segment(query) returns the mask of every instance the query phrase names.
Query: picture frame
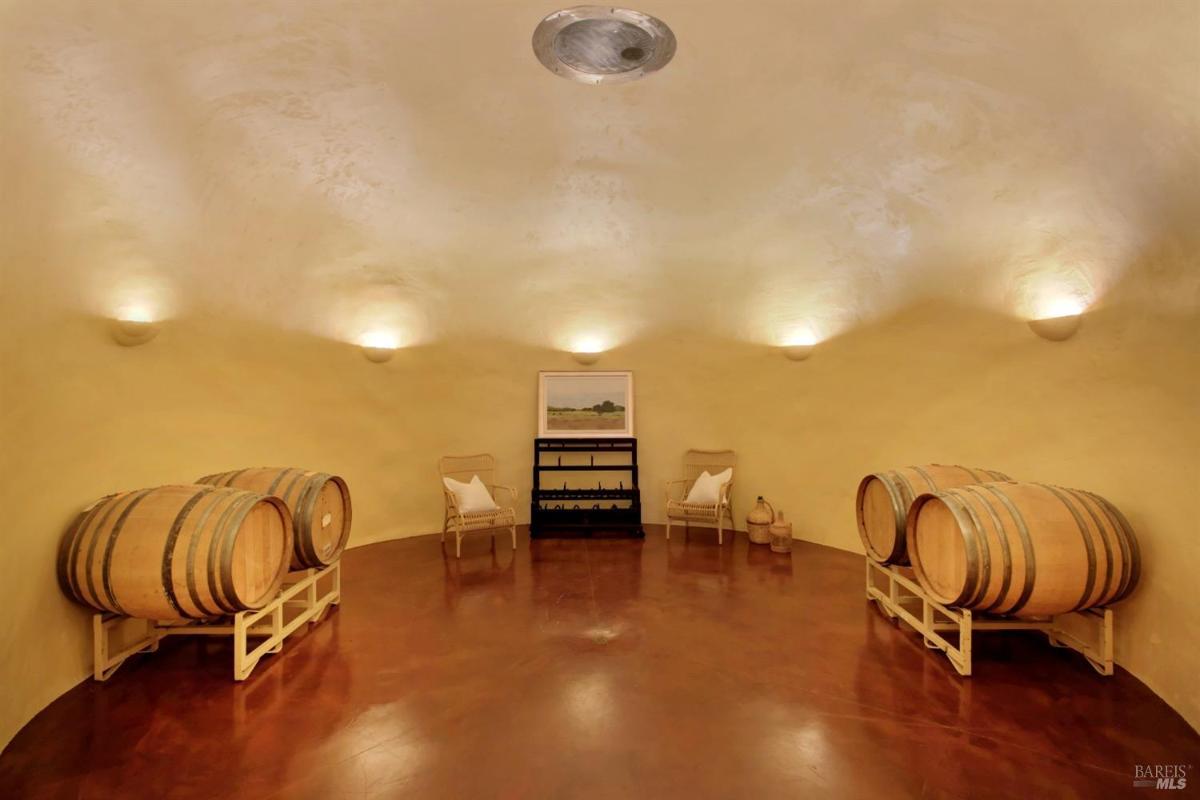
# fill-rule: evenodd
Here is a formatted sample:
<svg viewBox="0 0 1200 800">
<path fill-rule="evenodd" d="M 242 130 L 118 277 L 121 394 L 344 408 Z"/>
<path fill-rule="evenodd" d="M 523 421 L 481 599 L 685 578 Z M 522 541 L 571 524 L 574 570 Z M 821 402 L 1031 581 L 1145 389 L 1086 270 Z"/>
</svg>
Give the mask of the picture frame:
<svg viewBox="0 0 1200 800">
<path fill-rule="evenodd" d="M 542 438 L 587 438 L 603 437 L 620 438 L 634 436 L 634 399 L 632 371 L 540 371 L 539 376 L 538 403 L 538 436 Z"/>
</svg>

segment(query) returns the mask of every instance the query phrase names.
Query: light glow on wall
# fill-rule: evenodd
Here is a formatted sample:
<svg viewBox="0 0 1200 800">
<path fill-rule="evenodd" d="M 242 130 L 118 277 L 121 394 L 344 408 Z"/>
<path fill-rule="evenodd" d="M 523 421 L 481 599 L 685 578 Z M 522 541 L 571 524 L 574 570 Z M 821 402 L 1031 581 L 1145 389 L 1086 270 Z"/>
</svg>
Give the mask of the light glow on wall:
<svg viewBox="0 0 1200 800">
<path fill-rule="evenodd" d="M 382 330 L 375 330 L 364 333 L 359 340 L 359 344 L 364 347 L 382 349 L 395 349 L 401 346 L 399 336 L 394 332 Z"/>
<path fill-rule="evenodd" d="M 1093 305 L 1102 292 L 1093 273 L 1099 270 L 1089 261 L 1084 261 L 1079 258 L 1052 257 L 1039 259 L 1022 274 L 1014 279 L 1009 300 L 1010 306 L 1024 320 L 1052 319 L 1080 315 Z"/>
<path fill-rule="evenodd" d="M 120 307 L 115 315 L 116 320 L 132 322 L 145 323 L 158 321 L 157 316 L 148 304 L 140 303 L 131 303 Z"/>
<path fill-rule="evenodd" d="M 328 284 L 329 292 L 320 308 L 312 307 L 309 318 L 317 328 L 332 338 L 366 347 L 397 349 L 431 341 L 435 336 L 429 316 L 435 303 L 430 288 L 418 282 L 395 281 L 389 278 L 386 267 L 367 266 L 356 271 L 343 261 L 337 261 L 330 271 L 343 285 Z M 415 300 L 423 295 L 430 301 L 423 304 Z"/>
<path fill-rule="evenodd" d="M 786 331 L 780 339 L 779 344 L 784 347 L 799 346 L 811 346 L 817 344 L 820 340 L 816 333 L 809 327 L 798 327 Z"/>
<path fill-rule="evenodd" d="M 871 302 L 868 294 L 853 286 L 848 272 L 835 274 L 832 278 L 822 278 L 816 266 L 807 263 L 796 267 L 797 277 L 784 281 L 763 279 L 757 288 L 744 295 L 745 289 L 736 283 L 724 290 L 728 296 L 742 298 L 736 309 L 730 308 L 727 319 L 735 327 L 734 336 L 745 341 L 780 347 L 817 345 L 843 333 L 859 321 L 873 316 L 880 308 Z"/>
<path fill-rule="evenodd" d="M 1036 304 L 1034 315 L 1034 319 L 1050 319 L 1080 315 L 1086 310 L 1086 304 L 1081 298 L 1063 293 L 1058 295 L 1048 295 Z"/>
<path fill-rule="evenodd" d="M 627 323 L 619 316 L 619 312 L 613 312 L 611 317 L 605 313 L 607 309 L 602 311 L 596 310 L 572 316 L 569 322 L 551 322 L 542 333 L 541 344 L 549 343 L 553 348 L 567 353 L 596 355 L 608 352 L 636 334 L 636 321 Z"/>
<path fill-rule="evenodd" d="M 604 338 L 598 335 L 582 335 L 573 340 L 571 348 L 571 352 L 588 354 L 603 353 L 608 349 L 608 345 Z"/>
<path fill-rule="evenodd" d="M 93 312 L 106 319 L 140 323 L 159 323 L 171 318 L 175 314 L 177 289 L 176 284 L 161 263 L 146 254 L 129 252 L 135 248 L 127 241 L 97 242 L 88 253 L 87 283 L 81 288 L 89 297 L 85 302 Z"/>
</svg>

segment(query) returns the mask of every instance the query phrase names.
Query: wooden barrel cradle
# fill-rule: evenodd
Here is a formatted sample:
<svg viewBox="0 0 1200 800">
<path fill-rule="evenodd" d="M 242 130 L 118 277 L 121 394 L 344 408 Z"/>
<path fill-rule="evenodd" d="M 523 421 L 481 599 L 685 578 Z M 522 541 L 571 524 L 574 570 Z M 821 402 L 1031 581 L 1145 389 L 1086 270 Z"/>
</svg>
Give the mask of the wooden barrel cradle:
<svg viewBox="0 0 1200 800">
<path fill-rule="evenodd" d="M 869 558 L 881 563 L 906 565 L 910 563 L 906 545 L 906 520 L 909 509 L 916 497 L 922 493 L 992 481 L 1010 481 L 1007 475 L 993 470 L 956 466 L 931 464 L 905 467 L 894 470 L 870 474 L 863 478 L 859 485 L 856 498 L 856 515 L 859 533 Z"/>
<path fill-rule="evenodd" d="M 1127 596 L 1137 584 L 1141 567 L 1137 541 L 1125 517 L 1107 500 L 1089 492 L 1041 484 L 1009 482 L 968 486 L 918 496 L 907 517 L 907 535 L 913 567 L 920 584 L 940 603 L 1002 615 L 1042 617 L 1111 604 Z"/>
<path fill-rule="evenodd" d="M 205 476 L 199 479 L 198 483 L 240 488 L 279 497 L 286 504 L 292 515 L 294 530 L 294 550 L 291 564 L 294 569 L 328 566 L 339 557 L 347 544 L 351 526 L 352 510 L 350 495 L 346 482 L 339 476 L 296 468 L 262 468 L 245 469 Z"/>
<path fill-rule="evenodd" d="M 77 601 L 100 610 L 128 616 L 158 620 L 201 619 L 264 606 L 277 595 L 288 566 L 292 536 L 291 515 L 279 499 L 247 491 L 195 485 L 172 485 L 111 495 L 100 499 L 77 517 L 60 544 L 57 575 L 64 592 Z"/>
</svg>

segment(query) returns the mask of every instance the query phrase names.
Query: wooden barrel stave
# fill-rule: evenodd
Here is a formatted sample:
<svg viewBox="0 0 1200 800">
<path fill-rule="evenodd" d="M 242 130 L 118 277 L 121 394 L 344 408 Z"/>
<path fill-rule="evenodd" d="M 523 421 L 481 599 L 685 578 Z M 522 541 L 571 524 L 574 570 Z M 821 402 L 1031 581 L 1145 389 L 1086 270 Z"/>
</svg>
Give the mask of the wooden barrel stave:
<svg viewBox="0 0 1200 800">
<path fill-rule="evenodd" d="M 151 619 L 199 619 L 261 607 L 276 595 L 286 572 L 291 546 L 291 521 L 286 506 L 276 498 L 245 491 L 204 486 L 162 486 L 104 497 L 77 516 L 59 547 L 58 580 L 67 596 L 101 611 Z"/>
<path fill-rule="evenodd" d="M 204 476 L 197 483 L 240 488 L 280 497 L 292 514 L 294 529 L 294 551 L 291 564 L 294 569 L 326 566 L 338 558 L 348 542 L 352 513 L 350 495 L 346 483 L 340 476 L 296 468 L 276 468 L 263 467 L 243 469 Z"/>
<path fill-rule="evenodd" d="M 907 522 L 910 552 L 917 578 L 938 602 L 997 614 L 1017 616 L 1045 616 L 1107 605 L 1125 597 L 1137 584 L 1140 556 L 1132 529 L 1111 503 L 1092 493 L 1042 484 L 1008 482 L 966 486 L 920 496 L 910 509 Z"/>
<path fill-rule="evenodd" d="M 906 520 L 909 509 L 917 497 L 923 493 L 983 482 L 1011 480 L 1007 475 L 993 470 L 952 465 L 931 464 L 906 467 L 867 475 L 860 482 L 856 496 L 856 518 L 859 532 L 868 556 L 883 564 L 909 565 L 910 561 L 907 551 L 906 536 Z"/>
</svg>

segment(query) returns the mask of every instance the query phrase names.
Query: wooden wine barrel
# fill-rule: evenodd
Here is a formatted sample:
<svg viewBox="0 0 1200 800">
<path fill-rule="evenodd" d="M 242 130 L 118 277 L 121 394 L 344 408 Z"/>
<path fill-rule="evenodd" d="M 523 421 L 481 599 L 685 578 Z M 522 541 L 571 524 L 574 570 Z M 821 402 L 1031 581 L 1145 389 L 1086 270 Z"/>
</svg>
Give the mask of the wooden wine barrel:
<svg viewBox="0 0 1200 800">
<path fill-rule="evenodd" d="M 351 500 L 346 482 L 338 476 L 295 468 L 264 468 L 245 469 L 201 477 L 198 483 L 235 487 L 263 493 L 281 498 L 291 512 L 294 526 L 294 549 L 292 568 L 324 567 L 337 559 L 345 548 L 349 537 L 352 514 Z"/>
<path fill-rule="evenodd" d="M 1011 479 L 1003 473 L 985 469 L 932 464 L 920 466 L 909 466 L 894 470 L 866 475 L 859 484 L 856 500 L 856 514 L 859 533 L 869 558 L 881 563 L 906 565 L 910 563 L 906 546 L 906 520 L 909 509 L 915 498 L 922 493 L 991 481 L 1006 481 Z"/>
<path fill-rule="evenodd" d="M 910 508 L 907 523 L 909 550 L 919 583 L 940 603 L 1012 616 L 1045 616 L 1110 604 L 1124 598 L 1136 586 L 1141 568 L 1137 541 L 1125 517 L 1107 500 L 1089 492 L 1033 483 L 1008 482 L 973 485 L 919 496 Z"/>
<path fill-rule="evenodd" d="M 100 499 L 77 517 L 59 546 L 58 579 L 66 595 L 101 611 L 154 620 L 199 619 L 262 607 L 278 594 L 291 554 L 292 525 L 287 507 L 277 498 L 242 490 L 193 485 L 173 485 L 116 494 Z"/>
</svg>

